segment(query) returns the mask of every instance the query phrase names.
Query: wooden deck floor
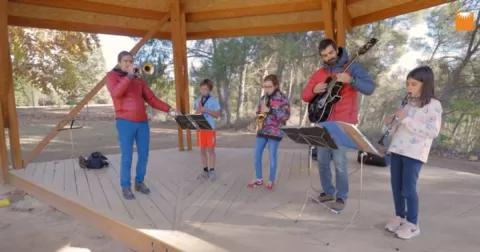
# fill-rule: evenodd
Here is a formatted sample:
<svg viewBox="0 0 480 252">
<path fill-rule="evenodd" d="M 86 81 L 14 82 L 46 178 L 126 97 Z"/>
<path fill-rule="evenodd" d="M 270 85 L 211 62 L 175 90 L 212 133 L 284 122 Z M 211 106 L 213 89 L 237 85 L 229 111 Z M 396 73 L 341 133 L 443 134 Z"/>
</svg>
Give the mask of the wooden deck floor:
<svg viewBox="0 0 480 252">
<path fill-rule="evenodd" d="M 263 251 L 292 251 L 299 248 L 303 251 L 316 251 L 323 246 L 331 251 L 346 251 L 355 244 L 346 245 L 342 240 L 357 237 L 365 251 L 384 251 L 391 249 L 394 238 L 385 239 L 382 220 L 389 218 L 392 211 L 392 206 L 389 188 L 389 174 L 387 169 L 365 166 L 363 176 L 364 195 L 361 203 L 369 205 L 368 213 L 361 212 L 360 217 L 347 231 L 343 231 L 358 208 L 360 172 L 350 175 L 350 199 L 346 208 L 342 214 L 336 215 L 317 204 L 309 202 L 299 222 L 294 222 L 303 204 L 306 190 L 309 184 L 308 175 L 307 150 L 279 150 L 277 177 L 277 187 L 272 193 L 262 188 L 249 189 L 246 185 L 255 177 L 252 167 L 253 150 L 217 148 L 217 182 L 210 182 L 199 178 L 202 169 L 199 163 L 199 151 L 183 152 L 173 149 L 151 151 L 146 180 L 152 194 L 146 196 L 136 193 L 136 200 L 124 200 L 121 195 L 120 180 L 120 155 L 108 155 L 111 164 L 108 168 L 99 170 L 85 170 L 80 168 L 76 159 L 63 160 L 41 163 L 33 163 L 25 169 L 10 171 L 18 176 L 62 196 L 76 201 L 102 214 L 146 233 L 164 232 L 170 230 L 180 231 L 210 244 L 206 247 L 190 245 L 196 249 L 188 251 Z M 312 180 L 314 187 L 319 188 L 318 173 L 314 162 L 312 172 Z M 351 153 L 350 173 L 359 167 L 355 160 L 355 153 Z M 264 155 L 264 177 L 268 178 L 267 151 Z M 132 174 L 132 181 L 135 175 L 136 154 L 134 155 Z M 428 204 L 424 209 L 436 211 Z M 431 248 L 438 248 L 434 244 L 427 244 Z"/>
</svg>

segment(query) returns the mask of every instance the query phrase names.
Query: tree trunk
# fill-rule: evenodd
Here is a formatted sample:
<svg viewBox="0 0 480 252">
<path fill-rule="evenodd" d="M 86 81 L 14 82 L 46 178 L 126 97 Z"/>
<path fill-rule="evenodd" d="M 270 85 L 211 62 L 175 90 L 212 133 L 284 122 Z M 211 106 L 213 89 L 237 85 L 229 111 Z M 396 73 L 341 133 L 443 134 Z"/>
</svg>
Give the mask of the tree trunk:
<svg viewBox="0 0 480 252">
<path fill-rule="evenodd" d="M 242 111 L 243 111 L 245 95 L 246 76 L 247 74 L 248 64 L 244 64 L 240 76 L 240 84 L 237 99 L 236 116 L 236 120 L 240 120 L 243 116 Z"/>
<path fill-rule="evenodd" d="M 455 124 L 453 129 L 452 130 L 451 134 L 453 139 L 454 137 L 455 139 L 455 136 L 457 132 L 458 128 L 463 120 L 465 115 L 465 112 L 462 112 L 459 118 Z"/>
<path fill-rule="evenodd" d="M 291 100 L 292 94 L 292 90 L 294 82 L 294 73 L 295 67 L 292 65 L 290 69 L 290 76 L 287 96 L 289 100 Z"/>
</svg>

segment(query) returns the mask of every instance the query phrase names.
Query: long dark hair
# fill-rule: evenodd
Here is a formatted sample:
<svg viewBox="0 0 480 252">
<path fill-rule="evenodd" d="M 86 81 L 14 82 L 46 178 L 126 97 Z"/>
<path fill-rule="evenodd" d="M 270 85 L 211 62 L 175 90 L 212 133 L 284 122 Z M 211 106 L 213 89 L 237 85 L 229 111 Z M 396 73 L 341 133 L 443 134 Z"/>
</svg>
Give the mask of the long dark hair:
<svg viewBox="0 0 480 252">
<path fill-rule="evenodd" d="M 408 80 L 410 78 L 414 79 L 420 82 L 422 82 L 422 86 L 421 93 L 419 99 L 419 107 L 422 107 L 430 103 L 431 99 L 435 98 L 434 89 L 434 74 L 432 69 L 428 66 L 421 66 L 414 69 L 409 72 L 406 79 Z"/>
</svg>

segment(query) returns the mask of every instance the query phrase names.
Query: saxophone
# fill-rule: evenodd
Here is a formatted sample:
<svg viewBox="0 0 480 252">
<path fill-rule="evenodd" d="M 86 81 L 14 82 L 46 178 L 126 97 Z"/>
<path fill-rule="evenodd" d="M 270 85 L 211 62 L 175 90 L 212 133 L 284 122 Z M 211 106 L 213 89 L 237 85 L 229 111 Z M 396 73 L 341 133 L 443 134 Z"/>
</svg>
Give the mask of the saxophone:
<svg viewBox="0 0 480 252">
<path fill-rule="evenodd" d="M 257 130 L 259 132 L 263 129 L 264 125 L 264 121 L 266 117 L 266 113 L 259 113 L 256 118 Z M 267 99 L 266 94 L 263 100 L 264 105 L 266 105 L 266 97 Z"/>
</svg>

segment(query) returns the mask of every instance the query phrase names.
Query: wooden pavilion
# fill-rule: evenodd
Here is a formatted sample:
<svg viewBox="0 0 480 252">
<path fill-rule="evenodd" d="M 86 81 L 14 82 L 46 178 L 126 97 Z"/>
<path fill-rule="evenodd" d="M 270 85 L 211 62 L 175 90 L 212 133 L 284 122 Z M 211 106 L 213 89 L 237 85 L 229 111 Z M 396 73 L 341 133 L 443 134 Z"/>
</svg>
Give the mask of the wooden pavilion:
<svg viewBox="0 0 480 252">
<path fill-rule="evenodd" d="M 159 0 L 155 1 L 121 0 L 0 0 L 0 28 L 4 38 L 0 49 L 0 85 L 1 89 L 0 98 L 0 126 L 8 130 L 12 159 L 11 169 L 9 168 L 5 134 L 0 134 L 0 182 L 11 183 L 69 213 L 83 218 L 139 251 L 151 251 L 152 244 L 162 251 L 187 251 L 181 244 L 192 238 L 186 238 L 180 243 L 163 241 L 144 233 L 140 234 L 123 223 L 103 217 L 99 213 L 77 203 L 63 195 L 54 193 L 19 175 L 19 171 L 33 165 L 32 161 L 41 151 L 58 133 L 58 129 L 63 128 L 95 95 L 105 84 L 103 79 L 87 94 L 85 98 L 62 119 L 28 156 L 22 158 L 13 85 L 8 35 L 8 26 L 17 26 L 143 37 L 130 51 L 135 54 L 149 39 L 161 39 L 172 40 L 173 44 L 176 93 L 176 107 L 183 113 L 188 113 L 190 109 L 189 98 L 186 41 L 201 39 L 324 30 L 327 37 L 334 38 L 342 47 L 345 43 L 345 35 L 354 27 L 443 4 L 453 0 Z M 184 151 L 184 132 L 179 128 L 178 133 L 179 150 Z M 187 150 L 192 150 L 191 132 L 187 132 Z"/>
</svg>

